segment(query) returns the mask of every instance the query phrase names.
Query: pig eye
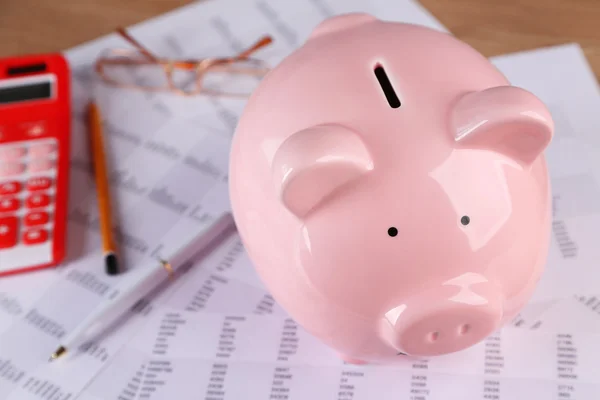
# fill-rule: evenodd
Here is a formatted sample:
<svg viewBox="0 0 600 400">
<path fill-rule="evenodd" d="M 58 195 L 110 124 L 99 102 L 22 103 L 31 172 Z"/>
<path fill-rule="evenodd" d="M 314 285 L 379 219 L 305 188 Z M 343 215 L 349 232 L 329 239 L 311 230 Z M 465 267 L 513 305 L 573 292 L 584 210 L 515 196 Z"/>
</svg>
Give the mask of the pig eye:
<svg viewBox="0 0 600 400">
<path fill-rule="evenodd" d="M 397 228 L 393 227 L 390 227 L 388 230 L 388 235 L 391 237 L 393 237 L 397 236 L 398 232 Z"/>
<path fill-rule="evenodd" d="M 461 217 L 461 224 L 465 226 L 469 224 L 470 222 L 470 217 L 465 215 L 466 216 Z"/>
</svg>

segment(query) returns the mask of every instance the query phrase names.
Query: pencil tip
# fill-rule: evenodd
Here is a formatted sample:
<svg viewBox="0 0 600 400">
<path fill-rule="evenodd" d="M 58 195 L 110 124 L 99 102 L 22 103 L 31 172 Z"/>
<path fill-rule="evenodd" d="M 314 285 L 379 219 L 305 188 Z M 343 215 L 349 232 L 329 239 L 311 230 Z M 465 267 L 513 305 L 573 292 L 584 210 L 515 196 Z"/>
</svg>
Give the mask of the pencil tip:
<svg viewBox="0 0 600 400">
<path fill-rule="evenodd" d="M 107 274 L 112 275 L 116 275 L 120 273 L 119 265 L 118 260 L 115 254 L 114 253 L 110 253 L 105 256 L 105 262 L 106 270 Z"/>
<path fill-rule="evenodd" d="M 67 352 L 67 350 L 64 346 L 60 346 L 50 357 L 48 361 L 51 362 L 56 359 L 57 359 L 63 355 Z"/>
</svg>

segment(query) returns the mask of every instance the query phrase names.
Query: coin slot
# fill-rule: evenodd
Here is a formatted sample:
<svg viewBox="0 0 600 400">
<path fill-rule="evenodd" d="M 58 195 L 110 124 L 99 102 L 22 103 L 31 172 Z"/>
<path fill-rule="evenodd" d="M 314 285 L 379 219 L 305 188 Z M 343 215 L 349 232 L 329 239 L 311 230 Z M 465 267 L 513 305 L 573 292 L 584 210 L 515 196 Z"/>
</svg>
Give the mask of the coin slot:
<svg viewBox="0 0 600 400">
<path fill-rule="evenodd" d="M 375 67 L 374 72 L 389 105 L 393 108 L 399 108 L 401 105 L 400 99 L 399 99 L 395 90 L 385 70 L 382 65 L 378 64 Z"/>
</svg>

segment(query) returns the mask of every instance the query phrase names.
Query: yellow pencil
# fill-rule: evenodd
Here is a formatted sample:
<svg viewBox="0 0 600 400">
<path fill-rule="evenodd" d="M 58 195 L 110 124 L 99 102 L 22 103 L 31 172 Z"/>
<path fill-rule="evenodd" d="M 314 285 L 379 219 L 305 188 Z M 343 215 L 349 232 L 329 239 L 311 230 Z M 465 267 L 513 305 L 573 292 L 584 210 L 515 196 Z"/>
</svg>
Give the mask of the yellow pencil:
<svg viewBox="0 0 600 400">
<path fill-rule="evenodd" d="M 89 106 L 89 125 L 91 136 L 91 141 L 98 201 L 100 225 L 105 263 L 106 273 L 110 275 L 115 275 L 120 272 L 115 243 L 113 238 L 111 204 L 104 150 L 102 127 L 102 123 L 98 107 L 93 101 Z"/>
</svg>

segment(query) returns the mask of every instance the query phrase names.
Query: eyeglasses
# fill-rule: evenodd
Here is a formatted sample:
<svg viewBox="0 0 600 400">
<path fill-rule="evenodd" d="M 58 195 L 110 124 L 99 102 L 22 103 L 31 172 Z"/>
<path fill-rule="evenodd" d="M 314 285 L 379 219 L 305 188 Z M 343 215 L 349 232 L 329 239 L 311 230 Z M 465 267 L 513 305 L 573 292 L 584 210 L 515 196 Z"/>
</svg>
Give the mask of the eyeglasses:
<svg viewBox="0 0 600 400">
<path fill-rule="evenodd" d="M 134 49 L 110 49 L 102 53 L 95 62 L 95 69 L 99 77 L 107 84 L 119 87 L 128 88 L 152 92 L 173 92 L 180 95 L 189 96 L 202 94 L 222 96 L 245 97 L 249 95 L 260 80 L 270 69 L 266 63 L 258 59 L 250 57 L 255 52 L 271 44 L 273 40 L 271 36 L 265 35 L 247 49 L 234 56 L 229 57 L 182 60 L 176 60 L 159 57 L 153 54 L 136 40 L 124 28 L 118 28 L 117 33 L 134 46 Z"/>
</svg>

